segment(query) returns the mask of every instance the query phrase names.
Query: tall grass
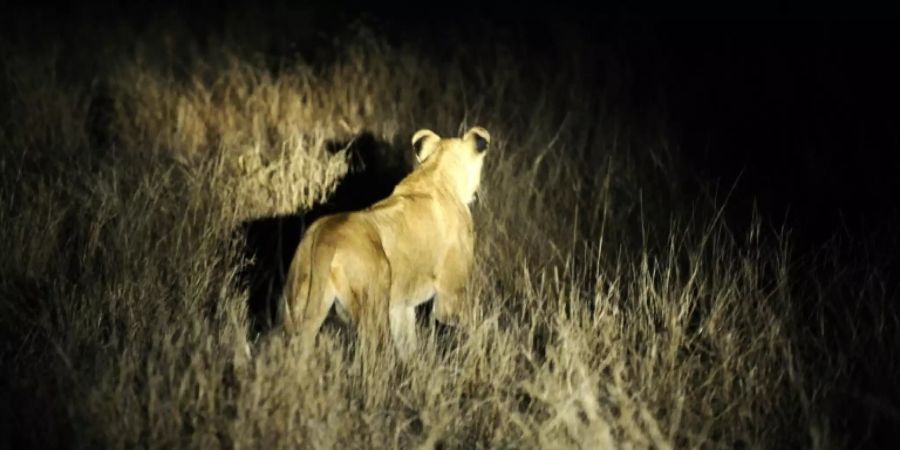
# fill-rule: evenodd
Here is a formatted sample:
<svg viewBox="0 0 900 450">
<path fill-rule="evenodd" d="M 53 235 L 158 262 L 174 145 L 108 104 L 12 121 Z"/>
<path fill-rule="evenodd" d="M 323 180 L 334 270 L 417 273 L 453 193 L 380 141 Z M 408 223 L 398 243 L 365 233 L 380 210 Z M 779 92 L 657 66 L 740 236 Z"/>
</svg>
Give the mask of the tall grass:
<svg viewBox="0 0 900 450">
<path fill-rule="evenodd" d="M 834 357 L 823 361 L 812 348 L 826 349 L 827 330 L 813 326 L 824 313 L 825 289 L 802 289 L 787 238 L 756 221 L 747 235 L 733 235 L 711 205 L 686 199 L 680 191 L 685 181 L 662 127 L 618 113 L 613 100 L 629 93 L 593 87 L 597 69 L 569 61 L 538 69 L 517 47 L 498 45 L 439 58 L 419 48 L 396 46 L 365 32 L 339 44 L 337 56 L 323 63 L 295 60 L 274 70 L 257 51 L 221 43 L 194 44 L 189 37 L 136 37 L 133 45 L 112 42 L 99 51 L 107 65 L 81 73 L 61 69 L 80 66 L 53 46 L 26 53 L 4 48 L 0 222 L 5 233 L 0 242 L 0 320 L 3 412 L 8 444 L 57 447 L 416 448 L 767 448 L 840 446 L 829 396 L 839 385 L 844 346 L 827 347 Z M 324 331 L 310 359 L 301 361 L 298 344 L 276 333 L 259 339 L 249 333 L 246 290 L 238 275 L 246 262 L 235 227 L 244 220 L 306 209 L 324 200 L 349 168 L 344 154 L 325 151 L 326 142 L 368 131 L 395 145 L 399 159 L 413 130 L 426 126 L 449 136 L 476 123 L 487 127 L 495 138 L 484 175 L 484 192 L 475 208 L 478 268 L 468 291 L 470 313 L 479 319 L 471 327 L 445 336 L 426 326 L 418 356 L 403 364 L 391 353 L 363 354 L 343 329 Z M 877 305 L 879 292 L 862 290 L 853 299 Z M 896 319 L 883 332 L 896 335 Z"/>
</svg>

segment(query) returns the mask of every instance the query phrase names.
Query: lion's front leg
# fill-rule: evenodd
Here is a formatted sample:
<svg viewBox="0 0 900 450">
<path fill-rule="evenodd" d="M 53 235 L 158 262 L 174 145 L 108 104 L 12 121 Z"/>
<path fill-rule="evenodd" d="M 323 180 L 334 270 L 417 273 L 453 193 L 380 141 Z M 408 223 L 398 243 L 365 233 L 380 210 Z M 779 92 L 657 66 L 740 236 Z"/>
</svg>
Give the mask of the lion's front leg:
<svg viewBox="0 0 900 450">
<path fill-rule="evenodd" d="M 436 296 L 433 311 L 434 318 L 443 324 L 453 326 L 457 326 L 466 320 L 465 289 L 468 282 L 472 263 L 472 254 L 471 247 L 464 246 L 450 251 L 438 274 L 435 287 Z"/>
<path fill-rule="evenodd" d="M 391 305 L 389 312 L 390 329 L 392 339 L 400 357 L 404 361 L 408 360 L 417 347 L 417 339 L 415 325 L 415 308 L 402 304 Z"/>
<path fill-rule="evenodd" d="M 439 285 L 436 289 L 436 294 L 434 302 L 433 313 L 434 319 L 444 325 L 456 327 L 463 321 L 462 306 L 462 300 L 464 297 L 464 287 L 460 286 L 447 287 Z"/>
</svg>

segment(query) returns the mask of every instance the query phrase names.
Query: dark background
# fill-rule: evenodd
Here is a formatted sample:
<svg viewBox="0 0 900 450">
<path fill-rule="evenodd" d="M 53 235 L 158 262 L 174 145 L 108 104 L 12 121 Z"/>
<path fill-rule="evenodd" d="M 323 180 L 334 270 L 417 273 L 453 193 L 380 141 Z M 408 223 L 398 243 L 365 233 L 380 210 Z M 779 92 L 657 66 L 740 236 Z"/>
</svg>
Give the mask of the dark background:
<svg viewBox="0 0 900 450">
<path fill-rule="evenodd" d="M 104 3 L 57 5 L 14 4 L 0 17 L 1 37 L 23 48 L 53 41 L 86 48 L 123 24 L 145 33 L 158 32 L 160 23 L 180 23 L 202 42 L 205 36 L 227 36 L 233 42 L 254 41 L 253 25 L 271 31 L 266 54 L 276 65 L 299 55 L 308 60 L 325 59 L 334 35 L 345 32 L 350 24 L 363 23 L 395 44 L 418 43 L 434 49 L 436 57 L 456 46 L 477 47 L 498 38 L 534 54 L 534 64 L 551 65 L 567 57 L 582 58 L 587 64 L 618 65 L 604 73 L 615 73 L 617 83 L 627 85 L 627 98 L 615 106 L 632 121 L 659 117 L 678 162 L 697 186 L 713 186 L 720 194 L 729 194 L 726 215 L 737 230 L 748 224 L 755 209 L 774 227 L 786 223 L 799 250 L 813 250 L 836 237 L 866 240 L 887 264 L 893 264 L 898 215 L 900 128 L 900 20 L 900 15 L 890 9 L 821 3 L 726 6 L 718 4 L 669 5 L 651 3 L 576 5 L 567 1 L 536 4 L 437 2 L 418 4 L 355 2 L 274 2 L 246 5 L 239 2 L 205 1 L 185 5 Z M 607 76 L 596 79 L 599 90 L 612 83 Z"/>
<path fill-rule="evenodd" d="M 104 30 L 125 23 L 140 29 L 159 19 L 178 18 L 198 37 L 227 34 L 240 42 L 242 30 L 226 30 L 226 24 L 256 22 L 280 37 L 269 44 L 269 57 L 287 59 L 298 54 L 315 59 L 323 42 L 353 23 L 365 23 L 395 43 L 416 42 L 432 46 L 436 53 L 460 45 L 474 46 L 500 36 L 534 52 L 535 64 L 552 64 L 568 52 L 604 63 L 614 54 L 631 95 L 621 107 L 635 117 L 663 114 L 669 139 L 693 178 L 731 194 L 728 212 L 737 227 L 747 222 L 754 207 L 774 224 L 788 223 L 799 248 L 813 248 L 837 234 L 879 236 L 890 241 L 896 229 L 900 133 L 900 63 L 900 23 L 892 10 L 811 3 L 744 6 L 701 5 L 607 4 L 580 6 L 565 2 L 531 5 L 442 2 L 413 5 L 405 4 L 271 2 L 250 7 L 232 2 L 202 2 L 175 7 L 156 4 L 116 4 L 15 6 L 0 22 L 12 34 L 68 39 L 86 29 Z M 610 80 L 597 79 L 598 87 Z"/>
<path fill-rule="evenodd" d="M 804 256 L 839 240 L 843 258 L 838 264 L 852 265 L 864 254 L 859 276 L 863 280 L 873 262 L 887 274 L 888 290 L 897 288 L 900 176 L 900 17 L 893 11 L 813 4 L 742 7 L 703 5 L 679 8 L 645 3 L 637 6 L 605 5 L 577 6 L 561 2 L 539 5 L 477 5 L 451 1 L 410 6 L 339 3 L 272 2 L 252 8 L 227 2 L 193 2 L 190 7 L 154 4 L 108 4 L 55 6 L 17 4 L 0 13 L 0 38 L 23 50 L 57 41 L 64 51 L 89 49 L 122 24 L 152 33 L 169 19 L 189 28 L 196 38 L 227 35 L 236 43 L 253 40 L 252 28 L 228 28 L 245 22 L 272 30 L 267 55 L 274 62 L 299 57 L 325 60 L 333 35 L 345 32 L 349 24 L 364 23 L 396 44 L 413 42 L 433 48 L 436 60 L 450 49 L 465 45 L 477 51 L 480 44 L 502 38 L 533 54 L 535 65 L 552 65 L 570 56 L 584 59 L 585 64 L 617 64 L 595 82 L 601 90 L 615 81 L 627 95 L 611 99 L 627 120 L 662 123 L 647 129 L 646 134 L 665 132 L 678 163 L 685 171 L 697 198 L 708 185 L 729 196 L 725 213 L 731 227 L 738 230 L 749 225 L 754 208 L 774 228 L 786 223 L 798 253 Z M 849 377 L 859 385 L 876 384 L 870 391 L 897 394 L 896 382 L 889 373 L 857 374 L 851 366 Z M 896 423 L 887 420 L 879 425 L 884 436 L 895 435 Z M 873 348 L 872 353 L 890 358 L 895 347 Z M 846 322 L 842 307 L 835 309 L 834 325 Z M 841 302 L 843 293 L 835 293 L 835 302 Z M 856 412 L 847 411 L 851 423 Z"/>
</svg>

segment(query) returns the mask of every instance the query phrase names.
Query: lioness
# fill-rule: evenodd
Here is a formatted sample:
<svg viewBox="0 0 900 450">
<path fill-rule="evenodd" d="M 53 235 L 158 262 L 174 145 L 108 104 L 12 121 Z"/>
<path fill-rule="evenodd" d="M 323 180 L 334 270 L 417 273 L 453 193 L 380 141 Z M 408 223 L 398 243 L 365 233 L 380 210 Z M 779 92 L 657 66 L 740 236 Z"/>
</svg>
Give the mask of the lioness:
<svg viewBox="0 0 900 450">
<path fill-rule="evenodd" d="M 480 127 L 473 127 L 461 138 L 442 138 L 431 130 L 421 129 L 413 135 L 412 142 L 419 165 L 397 185 L 390 196 L 364 210 L 325 216 L 313 223 L 301 242 L 291 262 L 282 301 L 284 329 L 290 334 L 299 334 L 305 349 L 312 345 L 321 325 L 335 301 L 339 317 L 368 333 L 382 329 L 387 320 L 393 342 L 401 358 L 406 359 L 416 347 L 415 307 L 434 297 L 433 315 L 441 323 L 456 325 L 461 318 L 461 301 L 473 261 L 474 231 L 469 207 L 479 186 L 484 159 L 490 140 L 489 132 Z"/>
</svg>

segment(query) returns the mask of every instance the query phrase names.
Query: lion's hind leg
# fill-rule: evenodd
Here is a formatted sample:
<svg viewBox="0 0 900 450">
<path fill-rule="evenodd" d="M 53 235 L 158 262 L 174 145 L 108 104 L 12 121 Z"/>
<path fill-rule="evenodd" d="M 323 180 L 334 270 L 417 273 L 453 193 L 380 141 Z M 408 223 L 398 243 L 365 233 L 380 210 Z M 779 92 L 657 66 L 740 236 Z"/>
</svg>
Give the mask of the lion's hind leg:
<svg viewBox="0 0 900 450">
<path fill-rule="evenodd" d="M 364 286 L 360 286 L 358 302 L 357 328 L 367 353 L 376 353 L 381 351 L 387 342 L 386 326 L 388 321 L 388 309 L 390 290 L 390 274 L 386 264 L 375 263 L 368 271 L 369 277 Z"/>
<path fill-rule="evenodd" d="M 324 294 L 317 298 L 308 298 L 307 309 L 300 322 L 300 338 L 302 343 L 305 347 L 312 348 L 315 343 L 315 339 L 331 308 L 335 300 L 335 294 L 333 289 L 326 288 Z"/>
<path fill-rule="evenodd" d="M 335 301 L 335 290 L 329 286 L 319 295 L 305 296 L 306 283 L 301 283 L 300 288 L 301 293 L 297 294 L 296 301 L 289 303 L 285 318 L 285 329 L 291 334 L 298 335 L 303 350 L 308 351 L 314 348 L 316 337 L 330 310 Z"/>
<path fill-rule="evenodd" d="M 315 339 L 335 300 L 336 293 L 331 278 L 330 268 L 333 250 L 327 247 L 323 247 L 316 252 L 314 257 L 307 259 L 309 266 L 302 264 L 303 258 L 294 258 L 298 262 L 292 265 L 286 290 L 286 296 L 284 302 L 285 313 L 284 321 L 285 329 L 289 334 L 299 334 L 301 344 L 306 351 L 314 347 Z"/>
<path fill-rule="evenodd" d="M 402 303 L 397 305 L 392 305 L 389 310 L 389 317 L 391 337 L 401 359 L 405 361 L 413 354 L 418 344 L 417 342 L 415 308 Z"/>
</svg>

